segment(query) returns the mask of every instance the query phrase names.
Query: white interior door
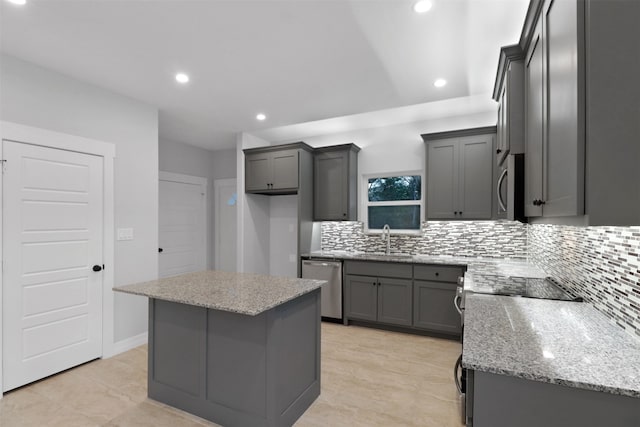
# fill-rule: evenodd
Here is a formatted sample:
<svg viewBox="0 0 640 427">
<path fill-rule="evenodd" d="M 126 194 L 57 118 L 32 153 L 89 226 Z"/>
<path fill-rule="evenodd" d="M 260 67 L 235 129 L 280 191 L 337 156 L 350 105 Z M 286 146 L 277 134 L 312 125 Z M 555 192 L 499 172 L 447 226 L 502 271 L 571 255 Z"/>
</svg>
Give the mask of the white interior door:
<svg viewBox="0 0 640 427">
<path fill-rule="evenodd" d="M 7 141 L 3 141 L 3 157 L 6 161 L 3 183 L 3 250 L 4 256 L 3 285 L 3 391 L 9 390 L 101 356 L 102 350 L 102 271 L 96 271 L 103 263 L 103 157 Z"/>
<path fill-rule="evenodd" d="M 218 270 L 235 272 L 237 270 L 236 261 L 237 235 L 237 179 L 221 179 L 214 182 L 215 192 L 215 269 Z"/>
<path fill-rule="evenodd" d="M 207 229 L 205 220 L 206 216 L 206 179 L 162 172 L 161 171 L 159 187 L 159 252 L 159 277 L 167 277 L 185 273 L 205 270 L 207 253 L 206 248 Z"/>
</svg>

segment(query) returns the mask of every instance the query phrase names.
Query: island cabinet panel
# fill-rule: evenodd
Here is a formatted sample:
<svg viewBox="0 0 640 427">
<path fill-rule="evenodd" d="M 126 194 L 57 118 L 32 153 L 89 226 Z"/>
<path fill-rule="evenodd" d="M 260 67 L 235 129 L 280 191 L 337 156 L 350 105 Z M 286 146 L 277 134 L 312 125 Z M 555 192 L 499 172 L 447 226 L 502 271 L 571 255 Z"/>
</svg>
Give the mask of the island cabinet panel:
<svg viewBox="0 0 640 427">
<path fill-rule="evenodd" d="M 564 427 L 569 426 L 592 427 L 627 427 L 640 425 L 640 406 L 638 398 L 565 386 L 561 385 L 528 380 L 511 376 L 468 370 L 467 403 L 471 394 L 472 423 L 473 427 Z M 472 390 L 468 389 L 471 383 Z"/>
<path fill-rule="evenodd" d="M 266 402 L 264 398 L 266 391 L 266 382 L 254 380 L 266 377 L 266 339 L 264 332 L 263 322 L 256 322 L 254 318 L 226 312 L 216 311 L 209 314 L 207 320 L 207 333 L 206 338 L 208 366 L 206 381 L 208 393 L 206 397 L 207 400 L 241 412 L 258 416 L 266 417 Z M 263 313 L 257 317 L 267 315 Z M 239 358 L 239 354 L 244 356 Z"/>
<path fill-rule="evenodd" d="M 320 394 L 320 288 L 254 316 L 159 300 L 149 298 L 149 352 L 148 393 L 149 397 L 225 426 L 291 426 Z"/>
<path fill-rule="evenodd" d="M 177 304 L 161 300 L 157 300 L 155 305 L 156 321 L 159 327 L 154 329 L 155 334 L 154 338 L 153 377 L 155 381 L 188 394 L 197 396 L 203 392 L 205 383 L 200 371 L 204 362 L 204 331 L 206 327 L 206 310 L 188 305 L 182 304 Z"/>
</svg>

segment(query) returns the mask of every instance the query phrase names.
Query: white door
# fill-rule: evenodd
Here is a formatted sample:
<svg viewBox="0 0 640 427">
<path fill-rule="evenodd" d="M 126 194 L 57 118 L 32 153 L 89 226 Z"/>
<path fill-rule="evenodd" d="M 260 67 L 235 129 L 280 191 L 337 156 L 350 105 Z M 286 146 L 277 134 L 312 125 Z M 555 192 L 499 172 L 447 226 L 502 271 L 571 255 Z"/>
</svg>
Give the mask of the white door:
<svg viewBox="0 0 640 427">
<path fill-rule="evenodd" d="M 23 385 L 101 356 L 102 350 L 102 271 L 96 271 L 103 265 L 103 157 L 7 141 L 3 141 L 3 157 L 6 161 L 3 185 L 3 251 L 4 255 L 3 286 L 3 391 Z"/>
<path fill-rule="evenodd" d="M 236 215 L 237 197 L 237 183 L 236 179 L 222 179 L 214 181 L 215 193 L 215 270 L 229 271 L 233 272 L 237 271 L 236 260 L 237 236 L 237 219 Z"/>
<path fill-rule="evenodd" d="M 159 188 L 159 277 L 166 277 L 191 272 L 206 270 L 206 240 L 207 236 L 205 219 L 206 215 L 206 179 L 162 172 L 160 172 Z"/>
</svg>

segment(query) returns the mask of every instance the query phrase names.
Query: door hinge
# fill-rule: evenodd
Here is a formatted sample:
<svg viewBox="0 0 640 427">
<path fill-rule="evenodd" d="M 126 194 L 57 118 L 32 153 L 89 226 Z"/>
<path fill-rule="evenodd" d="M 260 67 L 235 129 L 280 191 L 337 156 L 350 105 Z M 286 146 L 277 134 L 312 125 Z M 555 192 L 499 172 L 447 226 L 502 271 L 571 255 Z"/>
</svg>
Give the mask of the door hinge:
<svg viewBox="0 0 640 427">
<path fill-rule="evenodd" d="M 6 170 L 6 168 L 7 160 L 3 159 L 0 159 L 0 161 L 2 164 L 2 173 L 4 174 Z"/>
</svg>

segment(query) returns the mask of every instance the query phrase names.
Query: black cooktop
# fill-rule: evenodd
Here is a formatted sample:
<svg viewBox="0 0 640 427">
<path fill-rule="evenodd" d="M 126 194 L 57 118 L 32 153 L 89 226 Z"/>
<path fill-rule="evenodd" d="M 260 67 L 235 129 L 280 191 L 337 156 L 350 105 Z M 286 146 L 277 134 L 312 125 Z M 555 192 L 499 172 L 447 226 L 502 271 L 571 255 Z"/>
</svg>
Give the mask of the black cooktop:
<svg viewBox="0 0 640 427">
<path fill-rule="evenodd" d="M 483 293 L 496 295 L 517 296 L 530 298 L 545 299 L 582 302 L 582 298 L 575 297 L 565 290 L 555 281 L 551 278 L 531 278 L 511 277 L 495 275 L 473 275 L 473 288 L 468 290 L 474 293 Z"/>
</svg>

